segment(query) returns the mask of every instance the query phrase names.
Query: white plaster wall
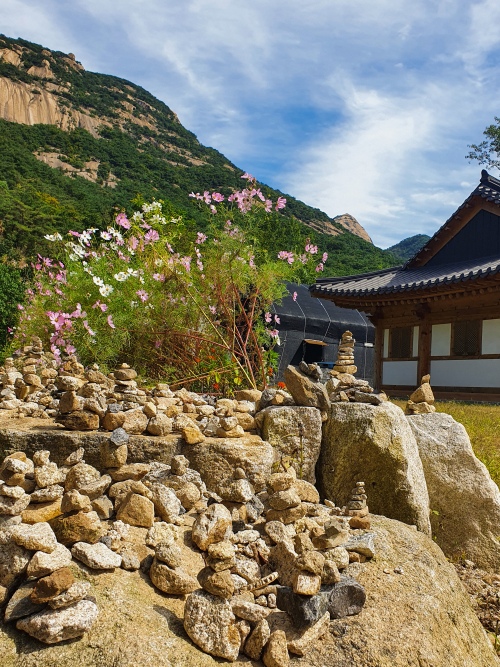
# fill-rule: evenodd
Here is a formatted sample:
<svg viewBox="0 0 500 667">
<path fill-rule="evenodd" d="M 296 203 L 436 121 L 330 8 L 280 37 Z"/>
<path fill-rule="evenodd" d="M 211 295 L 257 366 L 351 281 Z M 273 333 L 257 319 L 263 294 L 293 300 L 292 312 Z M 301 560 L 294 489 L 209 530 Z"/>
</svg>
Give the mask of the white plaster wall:
<svg viewBox="0 0 500 667">
<path fill-rule="evenodd" d="M 383 352 L 383 357 L 387 359 L 389 352 L 389 329 L 384 329 L 384 333 Z"/>
<path fill-rule="evenodd" d="M 447 324 L 438 324 L 432 326 L 431 351 L 431 356 L 450 356 L 451 340 L 451 323 Z M 431 382 L 435 383 L 434 377 Z"/>
<path fill-rule="evenodd" d="M 413 386 L 417 384 L 417 361 L 385 361 L 382 365 L 382 384 L 387 385 L 403 386 L 406 385 Z"/>
<path fill-rule="evenodd" d="M 500 319 L 494 319 L 490 320 L 484 320 L 482 327 L 482 354 L 500 354 Z"/>
<path fill-rule="evenodd" d="M 413 338 L 412 343 L 413 347 L 412 354 L 413 357 L 418 357 L 419 335 L 419 326 L 414 326 L 413 329 Z"/>
<path fill-rule="evenodd" d="M 461 360 L 431 360 L 431 382 L 434 387 L 442 386 L 457 387 L 500 387 L 500 359 L 465 359 Z"/>
</svg>

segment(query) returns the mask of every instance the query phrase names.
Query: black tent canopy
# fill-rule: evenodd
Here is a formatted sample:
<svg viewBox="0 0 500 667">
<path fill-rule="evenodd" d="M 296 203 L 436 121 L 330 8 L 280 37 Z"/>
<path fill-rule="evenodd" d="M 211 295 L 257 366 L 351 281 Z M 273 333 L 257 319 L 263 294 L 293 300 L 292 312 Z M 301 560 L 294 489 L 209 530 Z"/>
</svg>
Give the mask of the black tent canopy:
<svg viewBox="0 0 500 667">
<path fill-rule="evenodd" d="M 357 376 L 371 381 L 373 374 L 373 347 L 375 335 L 374 327 L 360 311 L 336 307 L 331 301 L 312 297 L 307 286 L 287 283 L 287 293 L 280 303 L 273 304 L 272 313 L 278 316 L 280 322 L 274 325 L 279 332 L 279 345 L 275 348 L 279 355 L 279 363 L 276 380 L 280 381 L 288 364 L 296 365 L 304 358 L 308 363 L 316 362 L 327 368 L 332 367 L 337 357 L 338 344 L 343 333 L 347 330 L 351 331 L 356 341 L 355 348 L 355 362 L 358 367 Z"/>
</svg>

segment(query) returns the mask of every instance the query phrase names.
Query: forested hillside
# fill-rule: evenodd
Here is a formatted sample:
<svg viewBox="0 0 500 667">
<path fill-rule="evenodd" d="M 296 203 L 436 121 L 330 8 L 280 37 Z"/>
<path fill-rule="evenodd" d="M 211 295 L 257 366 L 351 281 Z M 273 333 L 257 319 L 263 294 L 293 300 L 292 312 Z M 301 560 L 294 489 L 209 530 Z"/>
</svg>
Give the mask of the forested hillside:
<svg viewBox="0 0 500 667">
<path fill-rule="evenodd" d="M 431 238 L 427 235 L 423 234 L 419 234 L 407 238 L 387 249 L 387 251 L 392 253 L 399 263 L 402 263 L 408 260 L 416 254 L 425 244 Z"/>
</svg>

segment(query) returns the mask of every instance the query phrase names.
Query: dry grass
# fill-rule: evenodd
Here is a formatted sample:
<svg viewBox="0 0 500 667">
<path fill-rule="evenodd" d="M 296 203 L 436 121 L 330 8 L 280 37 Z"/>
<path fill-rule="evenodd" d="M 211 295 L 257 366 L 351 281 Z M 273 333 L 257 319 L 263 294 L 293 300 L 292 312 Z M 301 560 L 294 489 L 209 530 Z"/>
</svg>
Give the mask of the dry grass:
<svg viewBox="0 0 500 667">
<path fill-rule="evenodd" d="M 475 454 L 487 467 L 494 481 L 500 486 L 500 405 L 486 404 L 476 404 L 448 401 L 436 401 L 435 405 L 438 412 L 448 413 L 457 421 L 464 425 L 470 437 Z M 407 401 L 393 399 L 392 401 L 403 409 Z"/>
</svg>

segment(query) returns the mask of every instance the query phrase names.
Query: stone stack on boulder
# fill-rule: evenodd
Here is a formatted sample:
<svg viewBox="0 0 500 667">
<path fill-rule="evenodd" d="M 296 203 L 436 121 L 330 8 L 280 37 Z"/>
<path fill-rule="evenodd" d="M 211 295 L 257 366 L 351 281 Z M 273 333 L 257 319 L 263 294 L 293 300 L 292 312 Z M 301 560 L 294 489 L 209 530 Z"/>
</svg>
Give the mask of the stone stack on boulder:
<svg viewBox="0 0 500 667">
<path fill-rule="evenodd" d="M 24 516 L 31 497 L 53 497 L 62 495 L 63 489 L 53 482 L 61 482 L 64 472 L 60 475 L 55 464 L 51 465 L 46 452 L 40 452 L 35 462 L 19 454 L 7 457 L 1 465 L 0 503 L 0 604 L 7 603 L 3 619 L 8 623 L 16 621 L 16 627 L 43 642 L 50 644 L 80 637 L 91 628 L 98 615 L 98 610 L 94 600 L 87 598 L 91 587 L 88 582 L 75 580 L 72 570 L 68 567 L 72 560 L 71 552 L 59 542 L 50 524 L 45 520 L 34 521 L 32 515 Z"/>
<path fill-rule="evenodd" d="M 333 370 L 339 373 L 345 373 L 353 375 L 357 372 L 357 368 L 354 362 L 354 351 L 355 341 L 351 332 L 346 330 L 342 335 L 341 340 L 339 344 L 337 358 Z"/>
<path fill-rule="evenodd" d="M 183 625 L 194 643 L 207 653 L 233 661 L 242 653 L 254 660 L 262 659 L 265 665 L 285 667 L 289 662 L 289 654 L 302 655 L 328 630 L 330 619 L 360 613 L 365 597 L 363 587 L 351 578 L 343 577 L 340 573 L 351 561 L 365 559 L 370 547 L 369 557 L 374 555 L 373 536 L 365 531 L 352 532 L 348 517 L 335 517 L 336 508 L 320 505 L 317 492 L 313 485 L 297 478 L 293 467 L 288 472 L 271 474 L 266 491 L 258 495 L 266 511 L 255 519 L 246 514 L 247 524 L 241 518 L 241 503 L 235 520 L 235 502 L 228 499 L 212 504 L 196 518 L 192 531 L 193 542 L 206 553 L 205 566 L 197 577 L 203 590 L 191 593 L 186 602 Z M 236 471 L 233 479 L 227 481 L 225 497 L 245 499 L 251 492 L 241 471 Z"/>
<path fill-rule="evenodd" d="M 409 415 L 418 414 L 427 414 L 435 412 L 434 397 L 430 383 L 430 375 L 428 374 L 422 377 L 420 385 L 409 397 L 405 410 L 405 414 Z"/>
</svg>

